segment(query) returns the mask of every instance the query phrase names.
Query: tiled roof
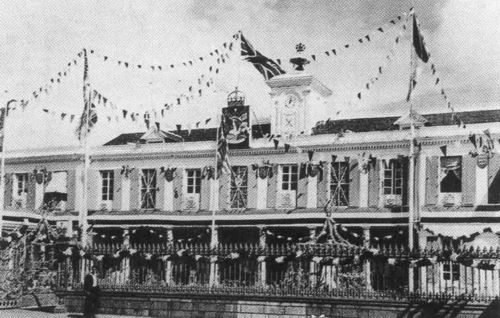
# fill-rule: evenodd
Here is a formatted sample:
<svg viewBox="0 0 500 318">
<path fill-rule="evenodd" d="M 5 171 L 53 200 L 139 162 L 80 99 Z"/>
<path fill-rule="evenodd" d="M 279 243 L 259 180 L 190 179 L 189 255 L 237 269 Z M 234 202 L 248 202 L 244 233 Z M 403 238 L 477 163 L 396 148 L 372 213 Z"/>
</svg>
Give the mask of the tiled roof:
<svg viewBox="0 0 500 318">
<path fill-rule="evenodd" d="M 354 132 L 362 132 L 379 131 L 396 130 L 399 128 L 393 123 L 400 118 L 392 116 L 390 117 L 363 118 L 334 120 L 319 124 L 313 128 L 313 134 L 332 134 L 348 130 Z M 470 124 L 494 122 L 500 122 L 500 110 L 482 110 L 478 111 L 457 112 L 453 119 L 452 113 L 426 114 L 422 116 L 428 121 L 424 126 L 442 126 L 457 125 L 457 118 L 459 118 L 466 124 Z"/>
<path fill-rule="evenodd" d="M 178 131 L 169 131 L 172 133 L 181 136 L 185 142 L 206 141 L 216 141 L 217 128 L 207 128 L 205 129 L 193 129 L 190 131 L 186 129 Z M 138 133 L 128 133 L 122 134 L 113 139 L 105 144 L 105 146 L 118 145 L 124 145 L 130 143 L 143 143 L 140 138 L 146 133 L 144 132 L 140 132 Z M 270 123 L 254 125 L 252 127 L 252 134 L 254 138 L 262 138 L 266 134 L 270 133 Z M 167 138 L 166 137 L 165 142 L 176 142 Z"/>
</svg>

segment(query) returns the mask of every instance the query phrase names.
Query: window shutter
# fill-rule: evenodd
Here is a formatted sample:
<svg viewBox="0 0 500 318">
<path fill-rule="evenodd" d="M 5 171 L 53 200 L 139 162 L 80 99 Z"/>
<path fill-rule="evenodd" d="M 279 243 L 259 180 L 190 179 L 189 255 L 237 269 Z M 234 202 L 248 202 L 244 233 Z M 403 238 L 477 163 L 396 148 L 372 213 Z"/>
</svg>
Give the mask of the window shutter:
<svg viewBox="0 0 500 318">
<path fill-rule="evenodd" d="M 276 201 L 278 182 L 278 173 L 274 173 L 273 172 L 272 177 L 268 177 L 267 198 L 267 208 L 275 209 L 276 207 Z"/>
<path fill-rule="evenodd" d="M 93 169 L 89 169 L 88 184 L 88 206 L 90 210 L 101 209 L 100 203 L 102 202 L 102 184 L 100 171 Z M 70 184 L 76 182 L 76 174 L 74 181 L 72 176 L 70 172 L 68 172 L 68 191 L 69 191 Z M 68 192 L 68 203 L 70 196 Z M 71 208 L 74 209 L 74 202 Z"/>
<path fill-rule="evenodd" d="M 5 182 L 4 195 L 4 207 L 9 207 L 12 205 L 12 201 L 13 181 L 13 174 L 11 173 L 7 173 L 4 178 Z"/>
<path fill-rule="evenodd" d="M 156 197 L 155 208 L 161 210 L 163 210 L 165 197 L 164 198 L 165 187 L 165 183 L 166 181 L 164 177 L 164 174 L 162 174 L 160 169 L 156 169 Z"/>
<path fill-rule="evenodd" d="M 360 199 L 359 195 L 360 185 L 360 171 L 359 167 L 358 160 L 355 159 L 350 161 L 350 168 L 349 174 L 350 178 L 349 191 L 349 206 L 359 206 Z"/>
<path fill-rule="evenodd" d="M 247 192 L 248 196 L 247 207 L 252 209 L 256 209 L 257 207 L 257 190 L 258 192 L 257 185 L 257 178 L 256 174 L 257 170 L 255 171 L 253 170 L 251 166 L 249 166 L 248 169 L 248 181 Z"/>
<path fill-rule="evenodd" d="M 66 183 L 67 195 L 66 210 L 71 211 L 75 210 L 76 192 L 76 170 L 68 170 L 67 173 L 67 181 Z M 91 197 L 90 194 L 90 190 L 89 192 L 89 201 Z M 89 180 L 91 179 L 90 177 Z"/>
<path fill-rule="evenodd" d="M 402 170 L 402 177 L 403 175 L 402 184 L 402 206 L 408 206 L 409 188 L 409 157 L 403 157 L 402 160 L 402 166 L 401 164 Z M 416 175 L 415 173 L 414 176 Z"/>
<path fill-rule="evenodd" d="M 177 168 L 175 172 L 175 176 L 172 182 L 173 182 L 173 189 L 174 193 L 173 198 L 173 207 L 174 211 L 178 211 L 182 210 L 183 187 L 184 170 L 183 168 Z"/>
<path fill-rule="evenodd" d="M 140 180 L 140 174 L 141 172 L 139 168 L 134 168 L 131 172 L 129 176 L 130 178 L 130 209 L 132 210 L 136 210 L 140 209 L 140 189 L 141 185 Z"/>
<path fill-rule="evenodd" d="M 122 210 L 121 209 L 121 204 L 122 188 L 121 190 L 122 184 L 122 177 L 121 170 L 119 169 L 115 169 L 114 172 L 114 183 L 113 196 L 112 209 L 116 211 Z"/>
<path fill-rule="evenodd" d="M 487 168 L 488 170 L 488 203 L 500 203 L 500 175 L 499 171 L 500 167 L 500 154 L 495 154 L 489 161 Z M 470 161 L 474 161 L 474 169 L 475 167 L 475 160 L 469 156 L 463 156 L 464 165 L 463 174 L 464 190 L 463 195 L 464 197 L 467 189 L 465 187 L 467 183 L 467 177 L 465 174 L 465 163 L 466 157 L 470 159 Z"/>
<path fill-rule="evenodd" d="M 370 163 L 368 179 L 368 206 L 375 207 L 379 205 L 380 181 L 380 168 L 381 164 L 380 160 L 376 160 L 375 166 Z"/>
<path fill-rule="evenodd" d="M 321 181 L 319 176 L 318 174 L 317 183 L 317 207 L 325 207 L 327 203 L 330 198 L 330 193 L 331 171 L 331 163 L 329 162 L 325 162 L 323 166 L 322 180 Z"/>
<path fill-rule="evenodd" d="M 298 180 L 297 187 L 296 195 L 297 199 L 296 201 L 297 203 L 297 208 L 303 208 L 307 207 L 307 198 L 308 192 L 307 190 L 309 179 L 307 176 L 303 178 Z"/>
<path fill-rule="evenodd" d="M 435 156 L 426 158 L 426 174 L 427 172 L 426 179 L 426 205 L 436 205 L 438 197 L 439 189 L 438 175 L 439 169 L 439 157 Z"/>
<path fill-rule="evenodd" d="M 231 173 L 228 173 L 224 172 L 219 178 L 219 210 L 229 209 L 230 205 L 230 189 Z"/>
<path fill-rule="evenodd" d="M 27 195 L 26 208 L 31 211 L 34 211 L 36 208 L 36 181 L 33 174 L 28 174 Z"/>
<path fill-rule="evenodd" d="M 470 206 L 474 205 L 475 201 L 476 185 L 476 163 L 475 159 L 468 155 L 464 155 L 466 156 L 462 156 L 462 204 Z"/>
<path fill-rule="evenodd" d="M 201 180 L 201 184 L 200 197 L 201 195 L 200 202 L 200 209 L 202 210 L 209 211 L 210 209 L 210 184 L 211 178 L 209 181 L 208 176 L 206 176 Z"/>
</svg>

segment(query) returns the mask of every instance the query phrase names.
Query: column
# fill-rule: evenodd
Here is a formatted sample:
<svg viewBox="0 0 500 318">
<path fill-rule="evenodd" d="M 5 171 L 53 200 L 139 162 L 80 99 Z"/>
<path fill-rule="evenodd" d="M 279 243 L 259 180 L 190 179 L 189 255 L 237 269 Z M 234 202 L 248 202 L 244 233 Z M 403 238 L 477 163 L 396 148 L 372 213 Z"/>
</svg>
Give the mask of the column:
<svg viewBox="0 0 500 318">
<path fill-rule="evenodd" d="M 211 255 L 210 260 L 210 269 L 209 282 L 210 286 L 216 286 L 218 283 L 218 270 L 217 255 Z M 211 236 L 211 241 L 210 245 L 212 249 L 213 249 L 217 248 L 218 244 L 218 230 L 216 226 Z"/>
<path fill-rule="evenodd" d="M 163 178 L 164 186 L 163 190 L 164 192 L 163 196 L 164 198 L 163 207 L 164 211 L 172 211 L 174 210 L 173 206 L 174 196 L 173 181 L 169 182 Z"/>
<path fill-rule="evenodd" d="M 258 268 L 259 278 L 258 280 L 260 285 L 263 287 L 266 285 L 267 270 L 266 261 L 264 257 L 260 258 L 258 256 Z M 266 231 L 265 227 L 261 226 L 258 227 L 259 231 L 259 247 L 261 250 L 265 250 L 266 246 Z"/>
<path fill-rule="evenodd" d="M 262 179 L 259 175 L 257 178 L 257 209 L 266 209 L 267 207 L 267 178 Z"/>
<path fill-rule="evenodd" d="M 314 261 L 310 260 L 310 267 L 309 271 L 310 275 L 310 283 L 312 287 L 316 287 L 316 285 L 318 278 L 316 273 L 316 275 L 312 274 L 317 272 L 317 265 Z M 316 227 L 314 226 L 310 226 L 312 227 L 308 227 L 309 233 L 309 237 L 311 241 L 316 235 Z"/>
<path fill-rule="evenodd" d="M 42 182 L 42 184 L 36 183 L 35 188 L 35 207 L 33 208 L 37 209 L 41 208 L 43 205 L 44 187 Z M 78 196 L 77 197 L 78 199 Z M 75 203 L 76 205 L 76 202 Z"/>
<path fill-rule="evenodd" d="M 367 171 L 362 171 L 361 170 L 360 175 L 359 200 L 359 206 L 362 207 L 368 207 L 368 175 Z"/>
<path fill-rule="evenodd" d="M 130 277 L 130 258 L 128 255 L 122 259 L 121 263 L 121 267 L 120 271 L 121 275 L 121 283 L 127 283 Z M 130 248 L 130 231 L 128 227 L 123 229 L 123 247 L 127 249 Z"/>
<path fill-rule="evenodd" d="M 308 178 L 307 189 L 307 208 L 316 208 L 317 206 L 317 184 L 318 184 L 317 180 L 318 176 L 317 175 L 314 177 L 309 176 Z"/>
<path fill-rule="evenodd" d="M 364 270 L 366 282 L 366 286 L 367 290 L 371 290 L 372 289 L 371 278 L 371 260 L 368 259 L 364 261 Z M 363 244 L 364 248 L 370 248 L 370 228 L 370 226 L 363 227 Z"/>
<path fill-rule="evenodd" d="M 171 282 L 172 284 L 172 261 L 169 259 L 168 258 L 165 262 L 165 281 L 168 286 Z M 174 241 L 173 233 L 173 229 L 171 228 L 167 228 L 167 244 L 169 245 L 173 245 Z"/>
<path fill-rule="evenodd" d="M 432 287 L 428 286 L 427 277 L 427 267 L 425 266 L 420 266 L 418 270 L 418 284 L 417 289 L 421 291 L 422 292 L 427 292 L 432 291 Z M 418 245 L 418 249 L 421 251 L 425 250 L 425 249 L 427 245 L 427 237 L 429 236 L 429 232 L 425 230 L 420 230 L 422 231 L 417 231 Z M 431 268 L 433 268 L 438 265 L 434 264 Z"/>
</svg>

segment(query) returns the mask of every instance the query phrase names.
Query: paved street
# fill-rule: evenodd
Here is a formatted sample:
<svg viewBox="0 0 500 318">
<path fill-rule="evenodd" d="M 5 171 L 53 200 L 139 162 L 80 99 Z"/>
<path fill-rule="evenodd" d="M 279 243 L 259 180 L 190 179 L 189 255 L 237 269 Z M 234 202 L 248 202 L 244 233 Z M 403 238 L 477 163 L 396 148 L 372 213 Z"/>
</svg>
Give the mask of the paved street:
<svg viewBox="0 0 500 318">
<path fill-rule="evenodd" d="M 25 310 L 19 309 L 14 309 L 10 310 L 0 310 L 0 318 L 59 318 L 81 318 L 83 314 L 65 313 L 57 313 L 57 314 L 38 311 Z M 127 318 L 127 317 L 131 318 L 134 316 L 104 315 L 97 315 L 97 318 L 114 318 L 118 317 L 123 318 Z M 136 318 L 138 317 L 133 317 Z"/>
</svg>

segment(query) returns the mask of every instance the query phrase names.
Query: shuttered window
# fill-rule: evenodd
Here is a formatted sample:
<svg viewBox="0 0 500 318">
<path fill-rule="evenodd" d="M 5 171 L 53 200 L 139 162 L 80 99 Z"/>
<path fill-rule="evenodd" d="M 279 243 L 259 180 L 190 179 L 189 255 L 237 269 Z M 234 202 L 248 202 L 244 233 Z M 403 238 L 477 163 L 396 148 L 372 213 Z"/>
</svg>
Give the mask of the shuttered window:
<svg viewBox="0 0 500 318">
<path fill-rule="evenodd" d="M 154 209 L 156 205 L 156 185 L 157 181 L 156 176 L 156 169 L 143 169 L 141 179 L 141 209 Z"/>
<path fill-rule="evenodd" d="M 335 206 L 349 206 L 349 162 L 332 162 L 331 177 L 331 182 L 330 184 L 332 204 Z"/>
<path fill-rule="evenodd" d="M 298 165 L 283 165 L 282 168 L 281 189 L 284 190 L 297 190 L 298 176 Z"/>
<path fill-rule="evenodd" d="M 390 160 L 388 164 L 385 166 L 384 173 L 384 195 L 401 195 L 403 188 L 403 166 L 400 160 Z"/>
<path fill-rule="evenodd" d="M 454 156 L 452 157 L 440 157 L 440 193 L 458 193 L 462 192 L 462 156 Z"/>
</svg>

